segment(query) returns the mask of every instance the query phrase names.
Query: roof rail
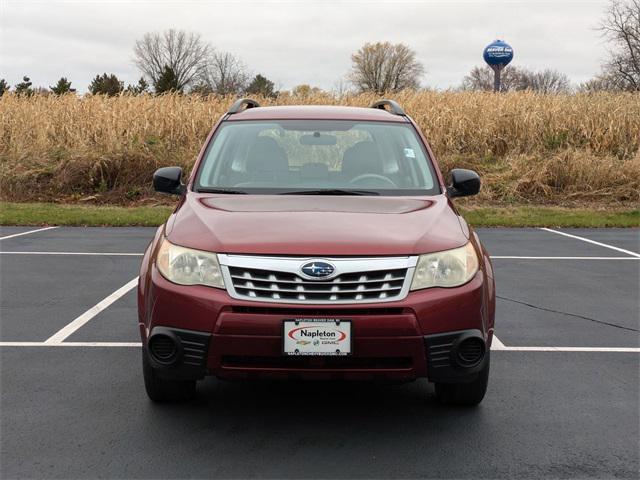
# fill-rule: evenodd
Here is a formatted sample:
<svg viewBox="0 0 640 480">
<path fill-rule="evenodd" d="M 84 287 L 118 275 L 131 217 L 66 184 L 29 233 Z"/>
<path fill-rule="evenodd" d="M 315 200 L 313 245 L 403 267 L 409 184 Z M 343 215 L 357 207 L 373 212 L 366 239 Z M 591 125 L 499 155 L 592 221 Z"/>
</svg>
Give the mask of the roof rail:
<svg viewBox="0 0 640 480">
<path fill-rule="evenodd" d="M 246 105 L 246 109 L 260 107 L 260 104 L 256 101 L 252 99 L 248 98 L 241 98 L 234 102 L 227 112 L 227 114 L 235 114 L 243 110 L 241 106 Z"/>
<path fill-rule="evenodd" d="M 397 115 L 406 116 L 406 113 L 398 103 L 392 100 L 386 99 L 382 99 L 371 104 L 369 108 L 374 108 L 386 110 L 386 106 L 390 106 L 390 113 Z"/>
</svg>

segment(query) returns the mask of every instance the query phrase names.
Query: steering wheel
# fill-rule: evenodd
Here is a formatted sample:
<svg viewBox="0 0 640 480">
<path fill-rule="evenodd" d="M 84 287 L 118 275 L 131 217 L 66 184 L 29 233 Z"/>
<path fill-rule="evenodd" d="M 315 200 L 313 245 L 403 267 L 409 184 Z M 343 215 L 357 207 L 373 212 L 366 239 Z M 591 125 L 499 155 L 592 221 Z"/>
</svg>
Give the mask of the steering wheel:
<svg viewBox="0 0 640 480">
<path fill-rule="evenodd" d="M 377 174 L 366 173 L 357 176 L 351 179 L 349 183 L 355 185 L 359 185 L 362 180 L 372 179 L 381 181 L 386 184 L 394 188 L 397 188 L 397 186 L 392 180 L 385 176 Z M 366 186 L 365 184 L 360 186 Z"/>
</svg>

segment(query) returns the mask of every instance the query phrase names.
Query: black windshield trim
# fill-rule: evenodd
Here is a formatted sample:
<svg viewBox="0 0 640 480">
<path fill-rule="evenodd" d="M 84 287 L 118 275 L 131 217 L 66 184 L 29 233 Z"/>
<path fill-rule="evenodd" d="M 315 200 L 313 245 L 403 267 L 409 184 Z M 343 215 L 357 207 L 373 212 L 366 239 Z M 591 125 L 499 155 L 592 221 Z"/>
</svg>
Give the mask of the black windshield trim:
<svg viewBox="0 0 640 480">
<path fill-rule="evenodd" d="M 419 196 L 421 197 L 438 195 L 428 190 L 412 189 L 368 189 L 365 191 L 371 193 L 345 193 L 344 196 L 356 196 L 360 195 L 365 196 Z M 253 187 L 249 188 L 243 188 L 242 193 L 249 195 L 314 195 L 308 192 L 316 192 L 320 189 L 309 189 L 293 188 L 289 189 L 270 187 Z M 208 192 L 206 188 L 193 190 L 197 193 L 225 193 L 223 189 L 216 189 L 212 188 L 208 190 L 217 190 L 214 192 Z M 365 192 L 362 190 L 354 189 L 352 192 Z M 325 189 L 329 191 L 344 190 L 342 189 Z M 334 195 L 339 196 L 339 194 L 329 193 L 325 195 Z M 344 188 L 345 192 L 349 190 Z"/>
<path fill-rule="evenodd" d="M 239 190 L 227 188 L 204 187 L 199 187 L 194 190 L 199 193 L 211 193 L 234 194 L 247 194 L 248 192 L 243 190 Z"/>
<path fill-rule="evenodd" d="M 361 196 L 369 195 L 373 195 L 377 196 L 381 194 L 377 191 L 371 190 L 351 189 L 329 188 L 322 189 L 300 189 L 282 193 L 284 195 L 363 195 Z"/>
</svg>

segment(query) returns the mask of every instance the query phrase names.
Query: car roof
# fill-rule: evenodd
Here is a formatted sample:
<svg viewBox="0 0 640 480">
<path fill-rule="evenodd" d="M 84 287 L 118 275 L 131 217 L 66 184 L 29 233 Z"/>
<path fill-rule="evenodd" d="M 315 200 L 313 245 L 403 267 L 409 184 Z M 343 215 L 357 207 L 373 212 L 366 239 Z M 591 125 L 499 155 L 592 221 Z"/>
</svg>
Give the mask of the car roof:
<svg viewBox="0 0 640 480">
<path fill-rule="evenodd" d="M 382 109 L 376 108 L 318 105 L 299 105 L 297 106 L 279 106 L 248 108 L 237 113 L 229 115 L 225 118 L 225 121 L 270 120 L 298 119 L 321 120 L 348 120 L 367 121 L 404 122 L 408 121 L 406 116 L 394 114 Z"/>
</svg>

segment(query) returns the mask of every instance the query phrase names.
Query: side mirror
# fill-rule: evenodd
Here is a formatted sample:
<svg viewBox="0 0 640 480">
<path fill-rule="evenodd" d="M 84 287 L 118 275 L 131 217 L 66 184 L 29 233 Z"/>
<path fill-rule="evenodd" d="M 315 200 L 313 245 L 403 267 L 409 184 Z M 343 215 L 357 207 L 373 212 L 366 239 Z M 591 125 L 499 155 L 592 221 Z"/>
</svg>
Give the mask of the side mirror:
<svg viewBox="0 0 640 480">
<path fill-rule="evenodd" d="M 474 170 L 460 169 L 453 169 L 451 173 L 452 184 L 446 189 L 450 197 L 458 197 L 474 195 L 478 193 L 480 189 L 481 183 L 479 175 Z"/>
<path fill-rule="evenodd" d="M 182 171 L 181 167 L 166 167 L 156 170 L 153 176 L 153 184 L 155 191 L 163 193 L 180 195 L 184 192 L 185 186 L 181 183 Z"/>
</svg>

